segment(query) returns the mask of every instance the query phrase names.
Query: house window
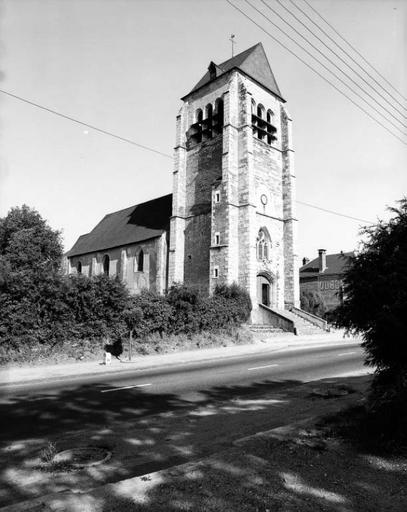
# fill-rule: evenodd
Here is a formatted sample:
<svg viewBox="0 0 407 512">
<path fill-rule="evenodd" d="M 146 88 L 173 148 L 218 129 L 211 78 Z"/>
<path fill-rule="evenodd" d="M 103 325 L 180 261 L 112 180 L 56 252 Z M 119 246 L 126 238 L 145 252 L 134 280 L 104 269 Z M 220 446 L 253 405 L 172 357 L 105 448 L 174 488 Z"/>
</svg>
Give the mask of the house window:
<svg viewBox="0 0 407 512">
<path fill-rule="evenodd" d="M 219 276 L 219 267 L 217 266 L 216 265 L 213 269 L 213 276 L 214 278 L 218 278 Z"/>
<path fill-rule="evenodd" d="M 110 259 L 108 255 L 105 255 L 103 258 L 103 274 L 107 276 L 109 276 L 110 266 Z"/>
<path fill-rule="evenodd" d="M 77 273 L 80 274 L 82 273 L 82 265 L 81 261 L 78 261 L 77 266 Z"/>
<path fill-rule="evenodd" d="M 140 250 L 139 254 L 137 255 L 136 262 L 136 271 L 141 272 L 145 271 L 144 270 L 144 254 L 143 250 Z"/>
<path fill-rule="evenodd" d="M 219 245 L 220 243 L 220 233 L 215 233 L 215 245 Z"/>
<path fill-rule="evenodd" d="M 220 191 L 216 191 L 215 194 L 215 203 L 219 203 L 220 201 Z"/>
</svg>

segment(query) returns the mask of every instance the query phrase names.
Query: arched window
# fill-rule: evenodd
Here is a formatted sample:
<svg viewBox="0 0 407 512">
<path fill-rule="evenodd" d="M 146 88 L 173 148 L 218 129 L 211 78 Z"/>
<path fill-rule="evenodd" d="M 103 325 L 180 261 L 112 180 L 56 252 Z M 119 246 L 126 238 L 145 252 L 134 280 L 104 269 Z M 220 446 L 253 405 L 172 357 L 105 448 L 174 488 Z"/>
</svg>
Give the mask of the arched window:
<svg viewBox="0 0 407 512">
<path fill-rule="evenodd" d="M 251 116 L 253 135 L 256 136 L 257 136 L 257 110 L 256 103 L 253 98 L 251 101 Z"/>
<path fill-rule="evenodd" d="M 139 272 L 143 272 L 144 268 L 144 253 L 141 249 L 137 257 L 137 271 Z"/>
<path fill-rule="evenodd" d="M 110 264 L 110 259 L 108 255 L 105 255 L 103 258 L 103 274 L 107 276 L 109 276 Z"/>
<path fill-rule="evenodd" d="M 192 127 L 193 129 L 193 133 L 192 135 L 196 142 L 199 143 L 202 141 L 202 128 L 203 114 L 202 109 L 197 109 L 196 113 L 195 114 L 195 123 Z"/>
<path fill-rule="evenodd" d="M 78 261 L 77 266 L 77 273 L 80 274 L 82 273 L 82 265 L 81 261 Z"/>
<path fill-rule="evenodd" d="M 266 124 L 264 121 L 265 121 L 265 109 L 263 105 L 259 104 L 257 107 L 257 117 L 258 137 L 261 141 L 265 138 L 266 132 L 265 128 Z"/>
<path fill-rule="evenodd" d="M 267 140 L 268 144 L 271 144 L 276 138 L 274 135 L 276 131 L 276 129 L 274 125 L 274 113 L 269 109 L 266 116 L 267 125 L 266 130 L 267 128 Z"/>
<path fill-rule="evenodd" d="M 224 124 L 224 106 L 223 99 L 221 98 L 217 98 L 215 102 L 214 126 L 215 131 L 218 133 L 222 133 L 223 128 Z"/>
<path fill-rule="evenodd" d="M 212 133 L 213 113 L 213 109 L 212 104 L 208 104 L 205 108 L 205 117 L 203 131 L 205 138 L 212 138 Z"/>
<path fill-rule="evenodd" d="M 197 109 L 195 116 L 195 119 L 197 123 L 202 122 L 203 118 L 203 114 L 202 109 Z"/>
<path fill-rule="evenodd" d="M 262 260 L 270 260 L 270 254 L 271 242 L 266 229 L 260 229 L 257 237 L 256 246 L 257 259 Z"/>
</svg>

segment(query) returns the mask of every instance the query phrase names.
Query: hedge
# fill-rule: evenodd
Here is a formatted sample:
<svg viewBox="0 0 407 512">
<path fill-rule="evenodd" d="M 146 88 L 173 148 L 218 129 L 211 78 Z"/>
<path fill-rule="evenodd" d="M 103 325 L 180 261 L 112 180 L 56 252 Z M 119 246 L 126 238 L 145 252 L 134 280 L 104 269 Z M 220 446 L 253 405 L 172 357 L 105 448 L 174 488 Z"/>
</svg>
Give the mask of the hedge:
<svg viewBox="0 0 407 512">
<path fill-rule="evenodd" d="M 62 276 L 57 274 L 45 278 L 33 285 L 23 286 L 25 280 L 20 276 L 15 276 L 16 286 L 9 280 L 7 285 L 3 284 L 0 296 L 0 305 L 2 312 L 0 319 L 0 339 L 3 349 L 8 346 L 15 348 L 24 345 L 40 344 L 53 346 L 71 341 L 76 342 L 82 340 L 99 341 L 104 338 L 116 344 L 131 332 L 135 338 L 141 339 L 155 333 L 171 335 L 196 333 L 240 325 L 249 318 L 251 307 L 250 298 L 246 291 L 236 285 L 218 287 L 211 297 L 204 296 L 196 289 L 183 285 L 173 285 L 165 296 L 145 290 L 138 295 L 132 296 L 120 280 L 107 277 L 103 275 L 89 278 L 84 276 Z"/>
</svg>

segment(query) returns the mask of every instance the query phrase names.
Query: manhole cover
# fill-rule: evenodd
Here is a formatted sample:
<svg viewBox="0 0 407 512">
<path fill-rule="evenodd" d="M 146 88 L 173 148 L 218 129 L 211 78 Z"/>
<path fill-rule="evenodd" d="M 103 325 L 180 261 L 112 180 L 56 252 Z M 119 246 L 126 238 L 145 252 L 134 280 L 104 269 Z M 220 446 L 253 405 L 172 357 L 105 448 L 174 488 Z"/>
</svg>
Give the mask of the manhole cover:
<svg viewBox="0 0 407 512">
<path fill-rule="evenodd" d="M 106 462 L 111 458 L 112 454 L 110 451 L 105 448 L 99 447 L 75 447 L 77 448 L 68 449 L 60 452 L 55 455 L 52 462 L 62 464 L 66 464 L 72 467 L 80 468 L 92 466 Z"/>
<path fill-rule="evenodd" d="M 351 394 L 355 392 L 354 388 L 343 386 L 338 387 L 324 388 L 314 388 L 310 394 L 312 396 L 323 398 L 337 398 Z"/>
</svg>

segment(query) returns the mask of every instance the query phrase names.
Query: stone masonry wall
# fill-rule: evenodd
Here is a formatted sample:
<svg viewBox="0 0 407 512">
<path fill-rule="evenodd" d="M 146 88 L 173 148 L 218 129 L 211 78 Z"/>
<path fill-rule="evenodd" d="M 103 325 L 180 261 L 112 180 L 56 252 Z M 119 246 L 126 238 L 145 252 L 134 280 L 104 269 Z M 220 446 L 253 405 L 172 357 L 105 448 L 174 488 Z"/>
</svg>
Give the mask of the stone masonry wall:
<svg viewBox="0 0 407 512">
<path fill-rule="evenodd" d="M 234 69 L 186 98 L 177 125 L 176 161 L 174 171 L 174 206 L 171 235 L 170 275 L 182 275 L 184 282 L 197 285 L 211 292 L 218 283 L 236 281 L 249 291 L 255 309 L 259 303 L 257 275 L 267 276 L 273 287 L 274 307 L 283 308 L 285 303 L 296 303 L 298 292 L 295 252 L 295 224 L 294 211 L 295 185 L 289 119 L 280 99 L 271 94 L 249 78 Z M 195 119 L 197 108 L 204 110 L 209 101 L 214 106 L 217 98 L 224 98 L 224 133 L 211 140 L 189 145 L 186 134 Z M 273 112 L 273 124 L 277 127 L 276 140 L 270 144 L 253 136 L 251 114 L 252 100 Z M 256 242 L 260 227 L 264 228 L 270 236 L 271 246 L 268 259 L 257 260 Z M 215 233 L 219 233 L 219 243 L 215 243 Z M 220 192 L 219 201 L 215 200 L 215 192 Z M 266 196 L 266 204 L 260 200 Z"/>
<path fill-rule="evenodd" d="M 82 274 L 86 276 L 98 275 L 103 273 L 103 257 L 108 254 L 110 260 L 109 271 L 109 277 L 118 277 L 124 282 L 131 293 L 139 293 L 143 288 L 162 293 L 166 290 L 166 271 L 167 267 L 165 254 L 166 250 L 165 234 L 160 237 L 123 247 L 115 248 L 100 252 L 70 257 L 70 264 L 71 274 L 76 273 L 79 260 L 82 265 Z M 144 254 L 144 266 L 142 272 L 137 271 L 137 257 L 141 249 Z"/>
</svg>

